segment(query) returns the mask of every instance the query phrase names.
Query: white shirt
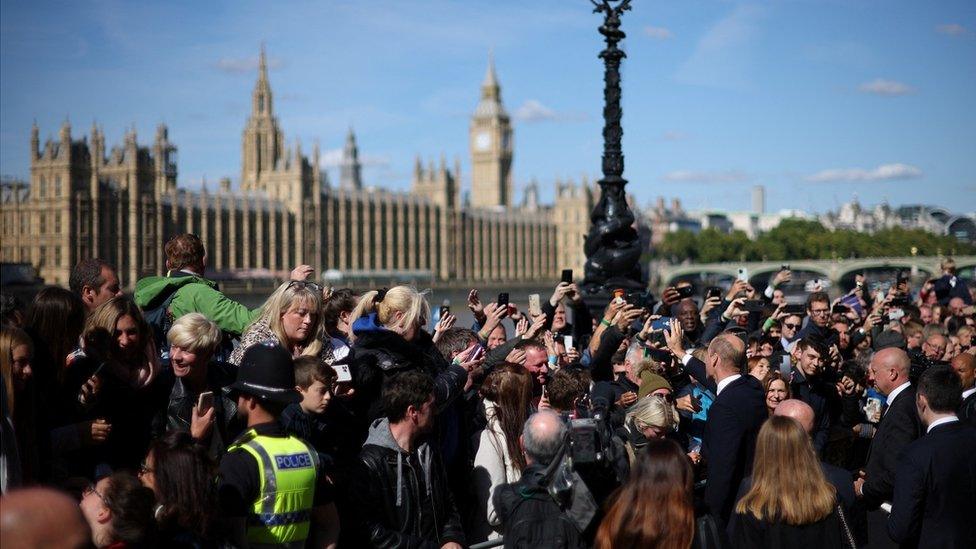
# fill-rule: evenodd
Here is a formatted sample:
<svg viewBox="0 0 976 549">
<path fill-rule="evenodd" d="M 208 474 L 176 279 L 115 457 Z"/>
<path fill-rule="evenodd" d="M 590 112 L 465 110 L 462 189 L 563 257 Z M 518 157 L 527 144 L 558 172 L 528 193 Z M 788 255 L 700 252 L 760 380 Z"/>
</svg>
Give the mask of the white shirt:
<svg viewBox="0 0 976 549">
<path fill-rule="evenodd" d="M 721 393 L 723 389 L 737 379 L 741 378 L 743 376 L 740 374 L 734 374 L 725 378 L 721 381 L 717 383 L 716 393 L 716 397 Z"/>
<path fill-rule="evenodd" d="M 973 394 L 976 393 L 976 387 L 973 387 L 973 388 L 966 390 L 965 389 L 962 393 L 962 399 L 964 400 Z"/>
<path fill-rule="evenodd" d="M 907 381 L 893 390 L 891 392 L 887 397 L 886 404 L 890 406 L 897 396 L 901 392 L 910 386 L 910 382 Z"/>
<path fill-rule="evenodd" d="M 940 425 L 959 421 L 958 417 L 954 415 L 950 416 L 944 417 L 934 421 L 928 426 L 926 433 L 929 433 L 934 428 Z"/>
</svg>

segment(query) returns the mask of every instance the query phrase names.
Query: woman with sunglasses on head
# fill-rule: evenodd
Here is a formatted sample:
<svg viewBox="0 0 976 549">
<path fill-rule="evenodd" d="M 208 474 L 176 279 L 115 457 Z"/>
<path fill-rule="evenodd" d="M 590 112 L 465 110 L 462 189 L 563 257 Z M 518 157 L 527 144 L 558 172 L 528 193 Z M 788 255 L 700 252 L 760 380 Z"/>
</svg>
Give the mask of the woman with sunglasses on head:
<svg viewBox="0 0 976 549">
<path fill-rule="evenodd" d="M 317 284 L 307 281 L 292 280 L 281 285 L 274 291 L 261 308 L 261 313 L 243 334 L 240 344 L 231 355 L 230 362 L 235 365 L 239 365 L 245 351 L 254 344 L 269 341 L 274 341 L 280 344 L 294 356 L 319 356 L 324 363 L 330 364 L 333 360 L 331 343 L 325 341 L 322 318 L 322 288 Z"/>
<path fill-rule="evenodd" d="M 435 379 L 435 403 L 438 413 L 443 410 L 463 392 L 468 372 L 461 364 L 466 362 L 461 357 L 450 363 L 435 347 L 431 335 L 423 329 L 430 315 L 430 308 L 425 296 L 414 288 L 407 286 L 397 286 L 388 290 L 370 291 L 361 296 L 351 318 L 354 341 L 348 360 L 352 371 L 354 392 L 350 406 L 358 423 L 352 442 L 356 455 L 366 435 L 370 422 L 384 415 L 379 395 L 384 380 L 404 371 L 422 370 Z"/>
<path fill-rule="evenodd" d="M 172 431 L 153 443 L 139 469 L 139 481 L 154 492 L 157 504 L 154 509 L 154 515 L 159 531 L 159 547 L 216 547 L 215 534 L 213 530 L 213 517 L 217 502 L 215 478 L 216 470 L 214 463 L 203 447 L 196 443 L 188 433 L 183 431 Z"/>
</svg>

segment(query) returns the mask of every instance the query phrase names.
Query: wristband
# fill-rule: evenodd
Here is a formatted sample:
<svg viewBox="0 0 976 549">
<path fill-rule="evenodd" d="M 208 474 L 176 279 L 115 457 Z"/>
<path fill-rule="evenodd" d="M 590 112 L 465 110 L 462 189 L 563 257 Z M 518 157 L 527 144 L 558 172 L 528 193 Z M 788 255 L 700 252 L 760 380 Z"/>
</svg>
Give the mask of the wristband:
<svg viewBox="0 0 976 549">
<path fill-rule="evenodd" d="M 556 355 L 548 355 L 548 363 L 551 364 L 557 364 L 558 360 L 558 356 Z"/>
<path fill-rule="evenodd" d="M 768 332 L 772 326 L 772 324 L 775 320 L 771 317 L 767 318 L 763 325 L 762 330 L 764 332 Z"/>
<path fill-rule="evenodd" d="M 600 324 L 606 327 L 608 327 L 612 326 L 612 323 L 604 318 L 602 320 L 601 318 Z"/>
</svg>

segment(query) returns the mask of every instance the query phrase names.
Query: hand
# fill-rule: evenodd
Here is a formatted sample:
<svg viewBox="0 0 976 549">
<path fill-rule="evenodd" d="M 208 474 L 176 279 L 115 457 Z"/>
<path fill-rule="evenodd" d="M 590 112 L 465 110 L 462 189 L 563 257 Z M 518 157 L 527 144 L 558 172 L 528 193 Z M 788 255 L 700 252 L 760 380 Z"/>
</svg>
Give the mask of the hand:
<svg viewBox="0 0 976 549">
<path fill-rule="evenodd" d="M 453 327 L 457 319 L 453 314 L 448 313 L 441 318 L 435 326 L 432 339 L 435 344 L 440 338 L 444 332 Z"/>
<path fill-rule="evenodd" d="M 463 549 L 461 545 L 455 542 L 447 542 L 441 546 L 441 549 Z"/>
<path fill-rule="evenodd" d="M 484 364 L 485 358 L 483 354 L 481 357 L 475 359 L 471 359 L 470 355 L 473 353 L 467 353 L 464 357 L 459 363 L 460 366 L 470 373 L 472 371 L 477 368 L 479 368 Z"/>
<path fill-rule="evenodd" d="M 719 305 L 722 301 L 721 297 L 715 296 L 705 300 L 702 306 L 700 313 L 701 319 L 706 319 L 709 312 Z"/>
<path fill-rule="evenodd" d="M 520 349 L 512 349 L 506 357 L 505 361 L 509 363 L 515 364 L 524 365 L 526 357 L 525 351 Z"/>
<path fill-rule="evenodd" d="M 863 323 L 862 328 L 866 334 L 869 332 L 881 321 L 881 315 L 877 312 L 873 312 L 867 316 Z"/>
<path fill-rule="evenodd" d="M 86 431 L 90 438 L 91 443 L 99 444 L 106 441 L 111 432 L 111 424 L 104 419 L 97 419 L 89 422 Z"/>
<path fill-rule="evenodd" d="M 540 315 L 533 320 L 533 321 L 526 332 L 522 335 L 522 339 L 526 340 L 531 339 L 537 335 L 544 326 L 547 319 L 546 315 Z"/>
<path fill-rule="evenodd" d="M 680 295 L 675 287 L 669 287 L 665 289 L 662 295 L 662 301 L 665 305 L 669 306 L 680 301 L 681 298 Z"/>
<path fill-rule="evenodd" d="M 627 408 L 631 406 L 637 399 L 637 393 L 630 391 L 629 392 L 623 393 L 620 398 L 616 401 L 615 405 L 621 408 Z"/>
<path fill-rule="evenodd" d="M 747 282 L 736 279 L 732 284 L 725 298 L 727 301 L 731 301 L 741 292 L 745 291 L 746 287 L 748 284 Z"/>
<path fill-rule="evenodd" d="M 669 329 L 664 332 L 666 344 L 668 348 L 675 357 L 680 360 L 686 353 L 686 352 L 683 346 L 683 332 L 679 321 L 673 318 L 670 322 Z"/>
<path fill-rule="evenodd" d="M 655 321 L 662 317 L 659 315 L 650 315 L 645 321 L 638 335 L 638 339 L 642 340 L 646 340 L 647 337 L 653 330 L 652 326 Z"/>
<path fill-rule="evenodd" d="M 528 330 L 529 324 L 527 318 L 524 317 L 517 321 L 515 332 L 515 337 L 520 337 L 525 334 Z"/>
<path fill-rule="evenodd" d="M 693 414 L 701 411 L 701 407 L 700 400 L 696 398 L 693 394 L 690 393 L 686 395 L 675 399 L 675 407 L 679 410 L 683 410 Z"/>
<path fill-rule="evenodd" d="M 556 307 L 559 303 L 567 294 L 570 291 L 572 284 L 565 282 L 560 282 L 556 287 L 549 301 L 551 306 Z"/>
<path fill-rule="evenodd" d="M 551 331 L 546 331 L 542 333 L 543 337 L 543 341 L 546 347 L 548 355 L 556 355 L 555 341 L 553 335 Z"/>
<path fill-rule="evenodd" d="M 792 275 L 790 270 L 785 270 L 785 269 L 778 272 L 774 277 L 772 281 L 772 286 L 775 288 L 782 284 L 790 282 Z"/>
<path fill-rule="evenodd" d="M 853 486 L 856 497 L 861 498 L 863 497 L 863 487 L 865 480 L 865 474 L 863 471 L 859 471 L 859 477 L 854 482 Z"/>
<path fill-rule="evenodd" d="M 779 321 L 786 316 L 787 316 L 783 310 L 786 304 L 785 302 L 777 306 L 777 307 L 772 314 L 771 317 L 775 320 Z"/>
<path fill-rule="evenodd" d="M 856 386 L 855 382 L 848 376 L 843 376 L 841 380 L 835 384 L 839 395 L 843 397 L 844 396 L 851 396 L 854 394 Z"/>
<path fill-rule="evenodd" d="M 467 306 L 476 317 L 484 312 L 484 306 L 480 301 L 477 289 L 471 289 L 467 297 Z"/>
<path fill-rule="evenodd" d="M 552 409 L 548 399 L 547 392 L 543 390 L 538 407 L 538 411 L 546 410 L 550 410 Z"/>
<path fill-rule="evenodd" d="M 518 322 L 521 320 L 526 318 L 526 315 L 521 312 L 515 305 L 509 304 L 509 318 L 514 322 Z"/>
<path fill-rule="evenodd" d="M 748 312 L 741 309 L 740 307 L 746 300 L 745 296 L 737 299 L 732 300 L 726 310 L 723 314 L 723 318 L 732 319 L 736 317 L 749 314 Z"/>
<path fill-rule="evenodd" d="M 334 395 L 336 398 L 347 399 L 352 397 L 355 393 L 355 389 L 352 382 L 342 382 L 336 384 L 335 389 Z"/>
<path fill-rule="evenodd" d="M 627 303 L 620 311 L 617 316 L 616 322 L 618 329 L 622 332 L 626 332 L 630 325 L 643 314 L 643 309 L 635 307 Z"/>
<path fill-rule="evenodd" d="M 204 440 L 209 435 L 213 425 L 215 411 L 215 407 L 210 407 L 205 414 L 201 414 L 197 405 L 194 405 L 191 412 L 190 431 L 192 438 L 198 441 Z"/>
<path fill-rule="evenodd" d="M 606 308 L 604 313 L 603 318 L 607 323 L 612 323 L 620 310 L 627 305 L 625 301 L 619 301 L 615 298 L 613 298 Z"/>
<path fill-rule="evenodd" d="M 313 268 L 308 265 L 299 265 L 292 270 L 290 274 L 290 280 L 295 281 L 303 281 L 307 279 L 313 272 Z"/>
<path fill-rule="evenodd" d="M 565 295 L 574 303 L 582 303 L 582 296 L 576 284 L 572 282 L 569 286 L 568 290 Z"/>
<path fill-rule="evenodd" d="M 579 360 L 581 355 L 575 347 L 571 347 L 566 350 L 565 358 L 566 362 L 570 364 Z"/>
<path fill-rule="evenodd" d="M 101 386 L 101 379 L 96 375 L 92 375 L 82 386 L 78 398 L 80 403 L 86 406 L 92 404 L 97 397 Z"/>
<path fill-rule="evenodd" d="M 485 307 L 484 312 L 486 319 L 479 333 L 482 340 L 486 340 L 491 333 L 501 322 L 504 317 L 507 313 L 507 307 L 502 307 L 495 303 L 491 303 Z"/>
<path fill-rule="evenodd" d="M 701 456 L 699 452 L 697 452 L 691 451 L 693 452 L 688 452 L 687 455 L 689 459 L 692 463 L 693 465 L 697 465 L 699 464 L 701 460 Z"/>
</svg>

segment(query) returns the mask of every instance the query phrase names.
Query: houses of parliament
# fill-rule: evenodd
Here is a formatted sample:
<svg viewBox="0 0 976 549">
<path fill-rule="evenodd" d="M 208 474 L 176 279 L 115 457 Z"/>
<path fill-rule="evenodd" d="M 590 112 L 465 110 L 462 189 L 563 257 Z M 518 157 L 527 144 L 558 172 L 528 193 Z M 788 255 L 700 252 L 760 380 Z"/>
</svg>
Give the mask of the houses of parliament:
<svg viewBox="0 0 976 549">
<path fill-rule="evenodd" d="M 321 166 L 318 145 L 308 157 L 299 144 L 288 147 L 276 116 L 263 47 L 250 112 L 242 134 L 242 160 L 239 188 L 233 189 L 229 178 L 221 179 L 217 188 L 191 192 L 177 186 L 176 148 L 163 124 L 158 127 L 151 147 L 139 145 L 134 129 L 127 132 L 121 145 L 107 150 L 103 133 L 94 125 L 88 136 L 76 140 L 67 121 L 56 138 L 41 144 L 36 123 L 30 134 L 30 183 L 4 182 L 1 209 L 0 261 L 31 263 L 46 283 L 66 285 L 72 265 L 84 257 L 98 257 L 116 265 L 122 284 L 130 287 L 138 278 L 165 272 L 164 243 L 175 234 L 190 232 L 200 235 L 208 250 L 208 271 L 215 278 L 274 278 L 298 264 L 311 264 L 318 272 L 337 271 L 344 276 L 482 283 L 552 281 L 564 267 L 581 274 L 584 260 L 582 246 L 595 193 L 590 183 L 557 182 L 554 205 L 540 205 L 536 182 L 528 184 L 518 205 L 513 199 L 513 127 L 503 104 L 493 63 L 489 61 L 479 100 L 470 121 L 471 186 L 468 200 L 462 201 L 460 162 L 416 160 L 409 193 L 364 186 L 355 137 L 350 129 L 343 151 L 338 185 L 332 185 Z"/>
</svg>

